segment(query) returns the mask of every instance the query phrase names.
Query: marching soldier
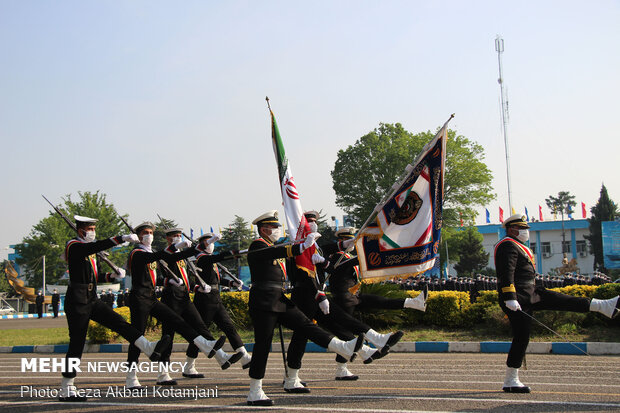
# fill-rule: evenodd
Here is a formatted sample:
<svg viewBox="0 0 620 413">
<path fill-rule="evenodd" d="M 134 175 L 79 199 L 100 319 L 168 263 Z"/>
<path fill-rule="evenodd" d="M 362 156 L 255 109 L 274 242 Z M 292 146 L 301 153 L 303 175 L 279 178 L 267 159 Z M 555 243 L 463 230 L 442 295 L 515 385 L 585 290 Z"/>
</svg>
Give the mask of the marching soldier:
<svg viewBox="0 0 620 413">
<path fill-rule="evenodd" d="M 519 393 L 530 393 L 530 388 L 519 381 L 518 370 L 521 366 L 529 340 L 533 312 L 540 310 L 554 310 L 578 312 L 596 311 L 610 318 L 617 317 L 619 310 L 619 296 L 606 300 L 592 299 L 581 297 L 574 297 L 549 290 L 541 286 L 535 285 L 535 257 L 533 253 L 525 244 L 529 239 L 529 226 L 525 216 L 516 213 L 504 221 L 502 225 L 506 230 L 506 236 L 496 244 L 494 253 L 498 282 L 497 286 L 500 306 L 509 319 L 513 333 L 513 338 L 507 359 L 507 369 L 503 388 L 504 392 Z"/>
<path fill-rule="evenodd" d="M 104 274 L 100 274 L 97 266 L 96 253 L 110 248 L 123 242 L 138 242 L 138 237 L 134 234 L 118 236 L 104 240 L 96 241 L 95 229 L 97 220 L 80 216 L 75 216 L 76 224 L 78 233 L 76 238 L 69 241 L 66 246 L 64 256 L 68 264 L 70 282 L 65 299 L 65 310 L 69 332 L 70 341 L 66 355 L 66 360 L 73 358 L 81 359 L 89 321 L 91 319 L 108 328 L 118 333 L 139 349 L 149 356 L 152 361 L 159 360 L 162 349 L 170 342 L 170 337 L 164 337 L 157 343 L 148 342 L 142 332 L 131 326 L 117 313 L 112 310 L 97 297 L 97 281 L 109 281 L 109 277 Z M 85 397 L 78 396 L 74 381 L 76 371 L 68 368 L 70 363 L 66 363 L 59 395 L 60 401 L 85 401 Z M 122 268 L 121 273 L 112 275 L 119 279 L 126 276 Z"/>
<path fill-rule="evenodd" d="M 208 330 L 208 326 L 202 318 L 200 313 L 190 299 L 189 292 L 194 289 L 190 282 L 187 260 L 176 257 L 165 257 L 164 259 L 172 272 L 176 275 L 176 279 L 170 274 L 166 274 L 163 292 L 161 301 L 179 315 L 201 335 L 209 340 L 215 340 Z M 169 246 L 182 242 L 182 228 L 170 228 L 165 230 L 166 239 Z M 204 378 L 193 369 L 199 350 L 194 343 L 190 342 L 188 346 L 193 347 L 191 368 L 184 370 L 184 376 L 191 370 L 190 377 L 195 378 Z M 162 372 L 157 379 L 157 385 L 177 385 L 176 381 L 171 378 L 167 372 Z M 217 362 L 222 366 L 227 362 L 230 357 L 219 347 L 214 356 Z M 162 334 L 170 335 L 174 339 L 175 326 L 165 322 L 163 322 Z M 173 345 L 169 345 L 162 354 L 161 362 L 169 363 Z M 226 339 L 222 336 L 219 341 L 223 344 Z"/>
<path fill-rule="evenodd" d="M 284 287 L 286 280 L 285 258 L 299 255 L 306 249 L 311 247 L 320 234 L 316 233 L 309 234 L 303 244 L 280 246 L 273 245 L 280 237 L 280 226 L 277 211 L 273 210 L 256 218 L 252 224 L 257 226 L 260 238 L 253 241 L 249 248 L 248 260 L 252 283 L 249 300 L 249 312 L 254 328 L 255 343 L 249 370 L 250 382 L 250 389 L 247 401 L 247 405 L 270 406 L 274 402 L 266 396 L 261 388 L 276 322 L 295 331 L 301 331 L 303 335 L 319 345 L 348 358 L 352 357 L 361 347 L 362 337 L 345 342 L 324 331 L 309 319 L 288 299 L 284 295 Z"/>
<path fill-rule="evenodd" d="M 60 296 L 56 288 L 53 290 L 52 299 L 52 307 L 54 316 L 52 317 L 57 318 L 58 316 L 60 300 Z"/>
<path fill-rule="evenodd" d="M 352 340 L 356 334 L 363 334 L 378 350 L 363 345 L 359 352 L 365 364 L 369 363 L 386 355 L 390 347 L 396 344 L 403 335 L 403 331 L 387 334 L 380 334 L 345 311 L 332 300 L 326 297 L 323 286 L 325 279 L 322 267 L 329 264 L 321 254 L 315 253 L 312 258 L 313 264 L 318 264 L 316 273 L 313 277 L 295 266 L 291 278 L 295 284 L 291 297 L 296 306 L 309 318 L 317 321 L 321 327 L 326 329 L 345 341 Z M 288 392 L 306 393 L 310 390 L 301 384 L 300 380 L 294 380 L 298 375 L 307 340 L 303 335 L 296 331 L 291 340 L 288 351 L 288 376 L 285 380 L 284 390 Z M 335 358 L 338 364 L 336 375 L 336 380 L 356 380 L 358 376 L 351 374 L 347 368 L 347 359 L 339 355 Z M 316 250 L 327 255 L 346 249 L 352 241 L 341 240 L 342 242 L 333 243 Z M 315 211 L 309 211 L 304 214 L 313 232 L 317 232 L 317 220 L 320 214 Z"/>
<path fill-rule="evenodd" d="M 196 257 L 196 265 L 205 284 L 196 284 L 194 288 L 194 304 L 207 326 L 214 322 L 225 335 L 236 354 L 228 355 L 219 349 L 215 357 L 223 370 L 240 360 L 243 368 L 249 368 L 251 357 L 245 348 L 242 340 L 236 330 L 227 310 L 222 303 L 219 289 L 220 285 L 238 289 L 243 286 L 243 282 L 225 279 L 221 277 L 217 264 L 217 262 L 233 257 L 230 253 L 213 254 L 215 243 L 222 237 L 218 234 L 206 233 L 199 238 L 197 248 L 200 252 Z M 191 343 L 186 352 L 187 360 L 183 375 L 190 378 L 204 376 L 195 371 L 194 364 L 199 350 Z"/>
<path fill-rule="evenodd" d="M 154 252 L 152 248 L 154 225 L 148 221 L 135 228 L 140 243 L 134 248 L 130 254 L 127 267 L 130 269 L 132 277 L 132 286 L 129 302 L 132 325 L 141 332 L 145 331 L 148 316 L 151 315 L 161 321 L 164 325 L 173 326 L 175 331 L 182 335 L 184 339 L 195 344 L 210 359 L 220 347 L 221 348 L 225 340 L 223 337 L 217 341 L 205 338 L 169 307 L 158 300 L 155 295 L 155 287 L 158 281 L 157 269 L 157 261 L 166 258 L 173 262 L 196 254 L 195 248 L 189 248 L 184 251 L 180 250 L 191 245 L 188 241 L 182 241 L 171 245 L 161 252 Z M 126 387 L 130 389 L 141 387 L 134 368 L 127 372 Z M 128 364 L 138 363 L 141 348 L 130 345 L 128 355 Z M 173 343 L 169 339 L 163 349 L 167 349 Z M 162 350 L 162 359 L 164 355 Z"/>
</svg>

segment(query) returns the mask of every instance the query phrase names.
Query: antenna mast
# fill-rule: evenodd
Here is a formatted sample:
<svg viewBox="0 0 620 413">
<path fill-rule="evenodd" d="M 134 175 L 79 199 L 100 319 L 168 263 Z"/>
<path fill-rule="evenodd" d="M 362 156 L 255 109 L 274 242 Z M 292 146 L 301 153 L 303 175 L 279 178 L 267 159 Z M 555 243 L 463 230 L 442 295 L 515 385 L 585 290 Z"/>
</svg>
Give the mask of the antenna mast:
<svg viewBox="0 0 620 413">
<path fill-rule="evenodd" d="M 506 171 L 507 179 L 508 197 L 510 212 L 512 215 L 513 208 L 511 188 L 510 166 L 509 157 L 509 151 L 507 133 L 507 125 L 509 116 L 508 113 L 508 101 L 506 96 L 502 68 L 502 54 L 504 50 L 504 41 L 501 36 L 497 35 L 495 42 L 495 49 L 498 53 L 499 75 L 498 82 L 500 86 L 502 115 L 503 133 L 505 146 L 506 162 Z"/>
</svg>

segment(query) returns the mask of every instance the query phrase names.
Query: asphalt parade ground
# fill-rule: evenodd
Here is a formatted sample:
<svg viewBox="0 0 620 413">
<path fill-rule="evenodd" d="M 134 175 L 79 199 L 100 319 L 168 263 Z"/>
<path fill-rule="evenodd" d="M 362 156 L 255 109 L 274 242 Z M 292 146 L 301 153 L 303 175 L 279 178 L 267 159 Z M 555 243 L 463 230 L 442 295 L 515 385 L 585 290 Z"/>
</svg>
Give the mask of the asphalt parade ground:
<svg viewBox="0 0 620 413">
<path fill-rule="evenodd" d="M 237 411 L 254 410 L 348 412 L 403 412 L 442 411 L 493 412 L 498 411 L 555 412 L 620 411 L 620 356 L 578 356 L 527 354 L 528 369 L 520 374 L 522 381 L 533 388 L 531 394 L 508 394 L 501 391 L 505 369 L 505 354 L 455 353 L 393 353 L 366 366 L 359 361 L 350 364 L 350 370 L 361 377 L 356 381 L 334 381 L 334 355 L 329 353 L 306 353 L 300 376 L 311 389 L 311 394 L 287 394 L 282 389 L 283 367 L 281 354 L 273 352 L 270 357 L 263 385 L 265 391 L 276 403 L 270 408 L 248 407 L 246 401 L 249 383 L 248 372 L 236 364 L 223 372 L 214 360 L 200 356 L 196 364 L 205 379 L 184 379 L 179 372 L 171 375 L 179 381 L 177 386 L 156 386 L 156 373 L 139 373 L 138 377 L 146 390 L 140 395 L 121 395 L 125 379 L 124 373 L 81 372 L 76 380 L 77 387 L 99 395 L 83 403 L 60 403 L 54 393 L 60 383 L 60 373 L 22 371 L 22 358 L 63 357 L 59 354 L 0 353 L 0 411 L 8 412 L 95 411 Z M 82 362 L 122 362 L 127 358 L 124 353 L 85 353 Z M 185 354 L 173 353 L 172 362 L 184 362 Z"/>
</svg>

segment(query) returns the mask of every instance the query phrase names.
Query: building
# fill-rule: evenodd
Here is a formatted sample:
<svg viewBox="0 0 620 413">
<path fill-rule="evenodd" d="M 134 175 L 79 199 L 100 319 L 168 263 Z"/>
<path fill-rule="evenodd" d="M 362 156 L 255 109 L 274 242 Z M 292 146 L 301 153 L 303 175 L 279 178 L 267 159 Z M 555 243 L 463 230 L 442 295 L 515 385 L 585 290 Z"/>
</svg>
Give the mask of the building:
<svg viewBox="0 0 620 413">
<path fill-rule="evenodd" d="M 589 235 L 589 224 L 587 219 L 564 220 L 565 243 L 562 242 L 562 221 L 530 222 L 530 247 L 535 254 L 537 273 L 547 274 L 554 269 L 562 266 L 562 261 L 565 253 L 569 261 L 576 259 L 580 274 L 584 275 L 593 274 L 594 257 L 589 250 L 589 243 L 585 240 L 584 235 Z M 475 226 L 483 236 L 483 247 L 489 255 L 489 267 L 495 268 L 493 256 L 494 248 L 497 242 L 505 237 L 505 231 L 500 224 L 488 224 Z"/>
</svg>

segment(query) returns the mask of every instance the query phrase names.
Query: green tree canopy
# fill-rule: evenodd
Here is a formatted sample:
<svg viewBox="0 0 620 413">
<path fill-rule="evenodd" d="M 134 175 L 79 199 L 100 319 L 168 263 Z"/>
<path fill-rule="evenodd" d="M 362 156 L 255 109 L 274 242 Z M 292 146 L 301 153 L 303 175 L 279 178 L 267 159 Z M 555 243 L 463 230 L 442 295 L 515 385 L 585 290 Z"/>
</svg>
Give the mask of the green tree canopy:
<svg viewBox="0 0 620 413">
<path fill-rule="evenodd" d="M 41 257 L 46 256 L 46 283 L 56 283 L 66 270 L 66 262 L 60 257 L 64 252 L 66 242 L 75 237 L 75 233 L 54 210 L 50 210 L 49 216 L 42 219 L 32 228 L 28 236 L 24 238 L 20 244 L 16 245 L 15 250 L 22 257 L 17 259 L 17 263 L 26 269 L 26 278 L 30 287 L 38 288 L 42 287 L 42 272 Z M 79 201 L 73 201 L 70 194 L 62 198 L 63 204 L 59 207 L 69 219 L 73 220 L 74 215 L 86 216 L 99 219 L 96 230 L 97 239 L 103 239 L 129 232 L 120 219 L 113 205 L 106 200 L 106 195 L 98 192 L 78 192 Z M 121 267 L 125 266 L 127 246 L 113 250 L 108 258 Z M 103 271 L 112 271 L 108 268 L 102 268 Z"/>
<path fill-rule="evenodd" d="M 235 215 L 235 219 L 228 227 L 224 228 L 220 242 L 216 252 L 247 249 L 255 238 L 255 234 L 249 223 L 242 217 Z M 247 262 L 247 256 L 244 256 L 237 260 L 227 260 L 221 263 L 224 265 L 232 272 L 238 274 L 239 267 L 248 265 Z"/>
<path fill-rule="evenodd" d="M 482 245 L 483 237 L 477 229 L 472 226 L 458 232 L 454 236 L 453 244 L 455 251 L 458 256 L 458 261 L 454 267 L 459 276 L 470 276 L 482 270 L 487 267 L 489 260 L 489 253 L 486 253 Z"/>
<path fill-rule="evenodd" d="M 424 145 L 431 141 L 435 134 L 430 131 L 414 134 L 405 130 L 400 123 L 392 124 L 381 123 L 379 127 L 360 138 L 346 149 L 339 151 L 334 168 L 331 172 L 337 205 L 341 207 L 354 218 L 356 225 L 361 225 L 370 215 L 377 204 L 389 190 L 408 164 L 414 162 Z M 471 223 L 477 214 L 475 207 L 485 205 L 496 197 L 491 187 L 492 174 L 484 162 L 484 151 L 482 146 L 449 129 L 448 135 L 444 185 L 444 226 L 456 226 L 459 221 L 459 210 L 465 220 Z"/>
<path fill-rule="evenodd" d="M 619 214 L 618 205 L 610 199 L 606 188 L 603 183 L 600 192 L 600 196 L 595 206 L 591 207 L 591 218 L 588 219 L 590 235 L 584 235 L 584 238 L 590 242 L 590 249 L 594 256 L 593 269 L 603 272 L 607 272 L 604 266 L 604 261 L 602 241 L 602 230 L 601 223 L 604 221 L 613 221 Z"/>
</svg>

